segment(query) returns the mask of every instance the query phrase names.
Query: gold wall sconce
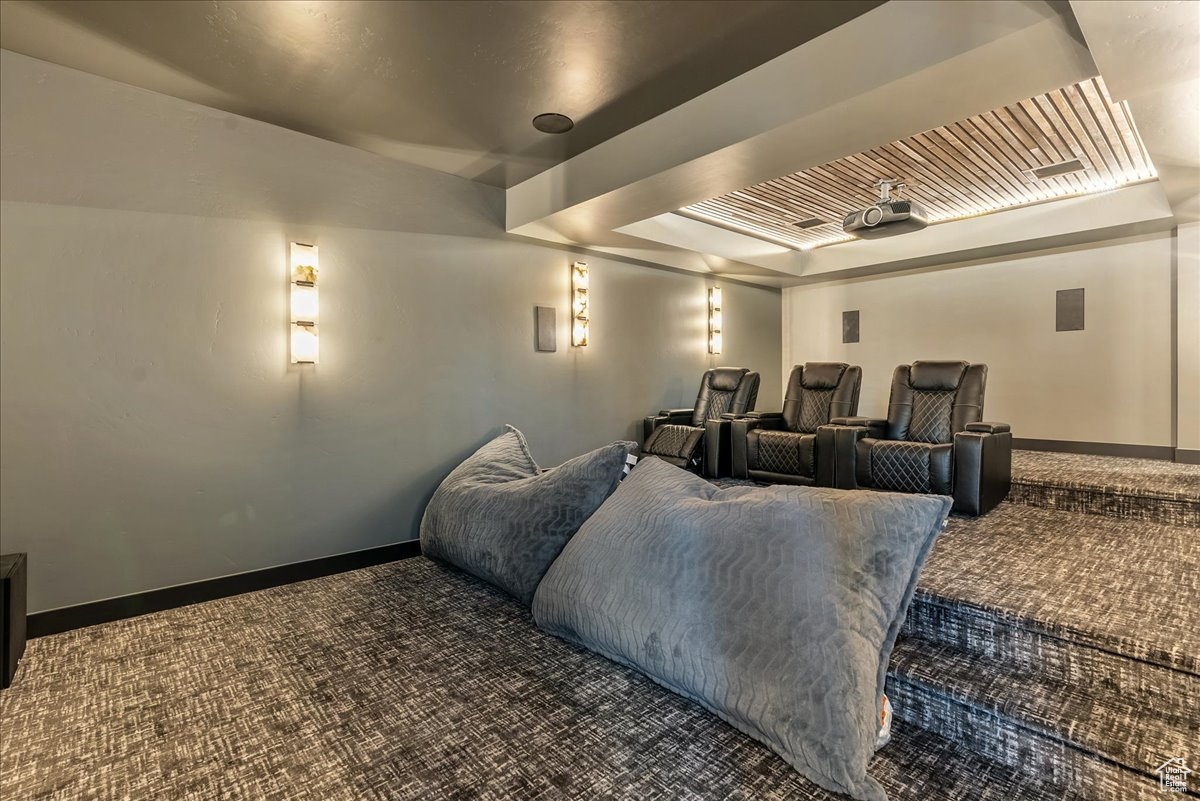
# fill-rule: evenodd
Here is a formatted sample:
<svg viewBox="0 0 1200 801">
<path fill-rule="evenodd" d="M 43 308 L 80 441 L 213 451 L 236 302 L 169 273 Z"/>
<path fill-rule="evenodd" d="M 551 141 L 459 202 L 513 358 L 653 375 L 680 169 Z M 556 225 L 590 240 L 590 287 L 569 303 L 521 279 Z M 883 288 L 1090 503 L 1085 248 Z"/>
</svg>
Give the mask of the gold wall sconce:
<svg viewBox="0 0 1200 801">
<path fill-rule="evenodd" d="M 317 364 L 319 355 L 319 299 L 317 283 L 319 270 L 317 246 L 293 242 L 290 247 L 290 361 L 294 364 Z"/>
<path fill-rule="evenodd" d="M 583 347 L 588 345 L 589 337 L 590 307 L 589 298 L 589 270 L 586 262 L 575 262 L 572 266 L 572 346 Z"/>
<path fill-rule="evenodd" d="M 722 350 L 722 289 L 715 286 L 709 289 L 708 310 L 709 354 L 720 354 Z"/>
</svg>

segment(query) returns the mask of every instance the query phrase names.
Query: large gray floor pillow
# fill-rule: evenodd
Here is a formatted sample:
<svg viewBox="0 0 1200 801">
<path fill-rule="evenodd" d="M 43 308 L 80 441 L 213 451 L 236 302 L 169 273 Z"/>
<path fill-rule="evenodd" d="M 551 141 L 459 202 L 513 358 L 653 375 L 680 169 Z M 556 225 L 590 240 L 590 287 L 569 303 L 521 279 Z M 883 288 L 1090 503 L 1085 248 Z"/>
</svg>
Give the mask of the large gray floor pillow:
<svg viewBox="0 0 1200 801">
<path fill-rule="evenodd" d="M 950 498 L 788 486 L 720 488 L 653 457 L 643 460 L 571 540 L 545 576 L 532 603 L 535 620 L 545 630 L 638 669 L 662 685 L 701 704 L 731 724 L 770 747 L 817 785 L 870 801 L 886 801 L 885 791 L 866 771 L 876 740 L 887 663 L 915 587 L 917 574 L 950 509 Z"/>
<path fill-rule="evenodd" d="M 633 442 L 616 442 L 575 458 L 554 469 L 543 472 L 536 463 L 521 432 L 509 425 L 506 432 L 483 446 L 448 475 L 435 492 L 426 509 L 419 529 L 422 554 L 454 565 L 502 589 L 529 605 L 544 573 L 585 520 L 609 497 L 621 479 L 627 455 L 637 446 Z"/>
</svg>

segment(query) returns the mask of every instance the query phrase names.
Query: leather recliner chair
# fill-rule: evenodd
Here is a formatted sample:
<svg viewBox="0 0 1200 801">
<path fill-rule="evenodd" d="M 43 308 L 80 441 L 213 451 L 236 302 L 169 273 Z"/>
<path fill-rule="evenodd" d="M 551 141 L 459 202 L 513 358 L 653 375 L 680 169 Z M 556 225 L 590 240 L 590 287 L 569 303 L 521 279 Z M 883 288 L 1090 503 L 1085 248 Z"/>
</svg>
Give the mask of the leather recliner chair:
<svg viewBox="0 0 1200 801">
<path fill-rule="evenodd" d="M 718 367 L 704 373 L 694 408 L 664 410 L 645 419 L 642 455 L 654 455 L 675 465 L 689 469 L 696 468 L 703 457 L 701 447 L 706 431 L 705 425 L 708 420 L 720 421 L 724 413 L 739 415 L 754 409 L 759 385 L 759 374 L 744 368 Z"/>
<path fill-rule="evenodd" d="M 836 418 L 818 433 L 833 438 L 834 486 L 847 489 L 862 487 L 907 492 L 953 495 L 953 511 L 976 516 L 991 510 L 1006 497 L 1010 489 L 1012 437 L 1009 424 L 981 422 L 988 366 L 957 361 L 917 361 L 910 365 L 898 365 L 893 374 L 887 420 L 858 417 Z"/>
<path fill-rule="evenodd" d="M 732 421 L 730 437 L 733 477 L 774 483 L 833 486 L 832 433 L 825 435 L 826 442 L 819 436 L 819 429 L 833 418 L 856 415 L 861 381 L 861 368 L 843 363 L 811 362 L 793 367 L 788 381 L 782 412 L 754 412 Z M 822 459 L 818 454 L 829 449 L 829 458 Z M 710 430 L 707 441 L 710 448 L 714 439 Z"/>
</svg>

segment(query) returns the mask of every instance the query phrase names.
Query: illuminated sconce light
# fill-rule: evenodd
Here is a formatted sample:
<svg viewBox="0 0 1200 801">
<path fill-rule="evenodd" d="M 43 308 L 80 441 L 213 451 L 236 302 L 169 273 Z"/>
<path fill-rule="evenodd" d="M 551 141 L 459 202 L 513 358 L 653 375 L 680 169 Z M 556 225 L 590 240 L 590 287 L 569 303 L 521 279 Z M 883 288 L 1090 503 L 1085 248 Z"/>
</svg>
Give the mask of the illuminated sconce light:
<svg viewBox="0 0 1200 801">
<path fill-rule="evenodd" d="M 586 262 L 575 262 L 572 266 L 572 345 L 582 347 L 588 345 L 590 313 L 589 294 L 589 271 Z"/>
<path fill-rule="evenodd" d="M 317 246 L 293 242 L 290 246 L 290 359 L 292 364 L 317 363 L 319 354 L 319 298 L 317 284 L 319 267 Z"/>
<path fill-rule="evenodd" d="M 720 287 L 710 287 L 709 292 L 709 312 L 708 317 L 709 339 L 709 352 L 713 354 L 720 354 L 722 349 L 722 327 L 723 323 L 722 306 L 722 291 Z"/>
</svg>

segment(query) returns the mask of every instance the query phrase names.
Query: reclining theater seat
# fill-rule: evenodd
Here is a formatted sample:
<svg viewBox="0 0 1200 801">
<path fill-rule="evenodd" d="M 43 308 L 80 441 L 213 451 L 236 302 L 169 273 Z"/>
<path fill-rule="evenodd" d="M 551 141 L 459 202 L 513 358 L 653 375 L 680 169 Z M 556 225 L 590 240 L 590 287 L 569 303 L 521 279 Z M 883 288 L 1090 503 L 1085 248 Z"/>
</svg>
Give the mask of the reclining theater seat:
<svg viewBox="0 0 1200 801">
<path fill-rule="evenodd" d="M 825 431 L 833 436 L 835 487 L 851 489 L 858 487 L 907 492 L 953 495 L 955 512 L 978 516 L 992 509 L 1006 497 L 1010 489 L 1012 439 L 1008 423 L 981 423 L 988 366 L 957 361 L 919 362 L 895 368 L 886 420 L 850 417 L 833 419 Z"/>
<path fill-rule="evenodd" d="M 718 367 L 705 371 L 694 408 L 665 410 L 645 419 L 642 455 L 653 455 L 678 466 L 691 469 L 702 457 L 701 445 L 705 435 L 705 423 L 710 420 L 720 420 L 725 413 L 743 414 L 754 409 L 759 383 L 759 374 L 744 368 Z"/>
<path fill-rule="evenodd" d="M 776 483 L 833 486 L 832 433 L 826 434 L 827 444 L 819 438 L 818 430 L 833 418 L 857 414 L 862 368 L 843 363 L 811 362 L 793 368 L 788 382 L 782 412 L 755 412 L 733 421 L 730 437 L 733 477 Z M 830 458 L 818 459 L 817 452 L 828 448 Z"/>
</svg>

